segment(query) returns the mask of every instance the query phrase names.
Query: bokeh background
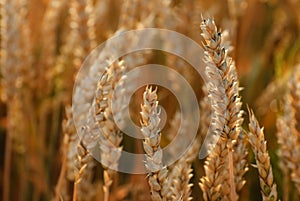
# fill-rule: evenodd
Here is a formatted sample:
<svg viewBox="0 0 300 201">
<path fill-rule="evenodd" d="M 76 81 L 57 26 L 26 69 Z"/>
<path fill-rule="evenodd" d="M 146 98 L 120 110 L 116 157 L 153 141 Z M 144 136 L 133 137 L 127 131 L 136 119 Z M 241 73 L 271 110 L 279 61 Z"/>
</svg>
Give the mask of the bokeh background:
<svg viewBox="0 0 300 201">
<path fill-rule="evenodd" d="M 227 30 L 229 39 L 233 48 L 230 54 L 235 60 L 242 89 L 241 93 L 244 110 L 247 104 L 254 109 L 261 125 L 265 127 L 265 133 L 279 195 L 282 200 L 300 200 L 299 196 L 289 179 L 285 175 L 284 167 L 280 168 L 280 160 L 277 155 L 278 149 L 276 134 L 276 117 L 281 114 L 283 95 L 287 88 L 286 84 L 294 68 L 300 61 L 300 1 L 296 0 L 185 0 L 153 1 L 139 0 L 92 0 L 90 9 L 93 14 L 95 36 L 85 35 L 90 25 L 81 25 L 87 20 L 85 14 L 78 14 L 84 10 L 80 5 L 84 5 L 87 0 L 1 0 L 1 67 L 0 134 L 0 195 L 5 200 L 52 200 L 55 196 L 55 189 L 62 167 L 63 144 L 64 134 L 62 128 L 66 106 L 71 104 L 73 84 L 76 73 L 84 59 L 92 48 L 102 43 L 120 29 L 135 29 L 141 27 L 154 27 L 170 29 L 182 33 L 201 44 L 200 26 L 201 16 L 212 16 L 222 31 Z M 133 175 L 119 174 L 119 186 L 115 187 L 111 200 L 133 200 L 134 195 L 141 193 L 149 193 L 144 175 Z M 163 52 L 155 51 L 146 62 L 168 65 L 180 62 L 185 68 L 177 69 L 176 65 L 171 66 L 185 76 L 192 86 L 200 101 L 203 96 L 201 89 L 203 82 L 199 76 L 195 76 L 191 67 L 181 59 Z M 247 182 L 240 195 L 240 200 L 261 200 L 257 170 L 250 165 L 246 178 Z M 172 117 L 178 107 L 176 99 L 167 89 L 161 88 L 158 93 L 160 103 L 166 110 L 168 117 L 163 133 L 170 129 Z M 192 180 L 194 184 L 193 192 L 194 200 L 202 200 L 202 193 L 197 183 L 203 174 L 203 160 L 196 160 L 193 165 L 194 173 Z M 131 114 L 134 121 L 139 125 L 139 111 L 143 88 L 136 92 L 131 101 Z M 93 184 L 96 190 L 95 200 L 102 200 L 102 182 L 101 167 L 99 163 L 95 168 Z M 139 152 L 142 148 L 132 148 L 138 145 L 129 138 L 124 138 L 124 149 Z M 133 190 L 127 187 L 138 182 L 143 187 Z M 249 149 L 249 162 L 254 163 L 253 154 Z M 85 48 L 91 37 L 93 38 L 93 43 L 89 48 Z M 248 121 L 245 115 L 245 129 Z M 163 139 L 163 144 L 169 141 Z M 5 19 L 10 22 L 7 26 Z"/>
</svg>

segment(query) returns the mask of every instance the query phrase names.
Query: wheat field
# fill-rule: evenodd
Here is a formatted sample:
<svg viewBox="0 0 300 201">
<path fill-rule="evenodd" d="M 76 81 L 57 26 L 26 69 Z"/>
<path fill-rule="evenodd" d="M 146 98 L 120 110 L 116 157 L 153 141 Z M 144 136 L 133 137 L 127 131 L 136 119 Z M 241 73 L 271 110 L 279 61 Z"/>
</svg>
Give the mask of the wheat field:
<svg viewBox="0 0 300 201">
<path fill-rule="evenodd" d="M 202 201 L 258 201 L 300 201 L 300 1 L 296 0 L 151 0 L 0 0 L 1 63 L 0 68 L 0 200 L 37 201 L 43 200 L 64 201 Z"/>
</svg>

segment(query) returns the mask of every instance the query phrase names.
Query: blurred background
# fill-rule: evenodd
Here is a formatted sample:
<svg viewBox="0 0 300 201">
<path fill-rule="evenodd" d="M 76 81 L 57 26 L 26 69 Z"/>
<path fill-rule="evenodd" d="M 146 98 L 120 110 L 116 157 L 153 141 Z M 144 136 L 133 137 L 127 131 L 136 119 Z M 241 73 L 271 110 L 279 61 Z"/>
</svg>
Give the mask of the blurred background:
<svg viewBox="0 0 300 201">
<path fill-rule="evenodd" d="M 300 0 L 222 0 L 209 1 L 201 0 L 165 0 L 161 1 L 129 0 L 1 0 L 1 44 L 0 133 L 0 195 L 3 200 L 51 200 L 55 198 L 56 187 L 62 168 L 64 145 L 63 118 L 66 120 L 65 107 L 71 104 L 73 84 L 77 72 L 85 58 L 92 49 L 106 40 L 119 30 L 128 30 L 146 27 L 156 27 L 174 30 L 187 36 L 201 44 L 200 25 L 201 15 L 213 17 L 221 31 L 227 30 L 229 39 L 233 48 L 230 54 L 235 61 L 240 81 L 243 108 L 246 109 L 246 104 L 253 108 L 261 124 L 265 129 L 265 133 L 279 195 L 282 200 L 299 200 L 299 196 L 288 178 L 284 176 L 285 170 L 280 168 L 280 161 L 277 155 L 276 118 L 281 112 L 283 94 L 287 88 L 286 84 L 294 68 L 300 62 Z M 149 58 L 144 51 L 146 63 L 154 63 L 167 65 L 184 75 L 192 86 L 200 101 L 203 97 L 201 77 L 197 76 L 185 61 L 170 54 L 154 51 Z M 114 189 L 116 193 L 111 200 L 139 200 L 138 198 L 132 199 L 133 195 L 149 193 L 144 175 L 135 175 L 119 174 L 119 186 Z M 261 200 L 257 170 L 250 165 L 246 178 L 247 182 L 240 194 L 240 200 Z M 166 110 L 168 117 L 163 133 L 170 129 L 172 117 L 179 106 L 175 98 L 167 89 L 161 88 L 158 93 L 160 103 Z M 193 183 L 194 181 L 193 194 L 194 200 L 202 200 L 202 193 L 198 185 L 199 178 L 203 175 L 203 160 L 196 160 L 193 164 L 194 172 Z M 102 182 L 101 167 L 99 163 L 94 169 L 93 184 L 97 192 L 93 200 L 101 200 L 102 192 L 101 188 Z M 131 101 L 131 115 L 135 122 L 139 124 L 140 97 L 144 89 L 139 89 Z M 136 145 L 125 137 L 124 142 L 125 149 L 138 152 L 131 147 Z M 140 182 L 142 187 L 131 192 L 127 185 Z M 249 149 L 249 162 L 254 163 L 253 154 Z M 176 65 L 187 66 L 177 70 Z M 245 116 L 245 125 L 249 122 Z"/>
</svg>

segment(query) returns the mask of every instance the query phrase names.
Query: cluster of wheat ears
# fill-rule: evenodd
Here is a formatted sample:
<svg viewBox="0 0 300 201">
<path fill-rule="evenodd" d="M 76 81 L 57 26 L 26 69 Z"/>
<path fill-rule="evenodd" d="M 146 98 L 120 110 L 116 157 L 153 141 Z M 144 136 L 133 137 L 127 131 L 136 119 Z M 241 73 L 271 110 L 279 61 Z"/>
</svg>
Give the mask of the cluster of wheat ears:
<svg viewBox="0 0 300 201">
<path fill-rule="evenodd" d="M 180 201 L 197 200 L 213 201 L 260 200 L 268 201 L 285 200 L 300 200 L 300 64 L 300 2 L 291 0 L 280 1 L 238 0 L 219 1 L 191 0 L 42 0 L 1 0 L 1 63 L 0 140 L 1 150 L 0 177 L 3 201 L 14 200 L 74 200 L 84 201 L 97 200 L 111 201 L 126 200 Z M 193 89 L 199 105 L 200 120 L 196 123 L 192 115 L 183 120 L 177 99 L 167 88 L 150 84 L 138 89 L 131 98 L 129 106 L 132 120 L 140 128 L 139 133 L 144 139 L 132 139 L 115 123 L 116 118 L 126 126 L 126 121 L 121 116 L 113 117 L 127 109 L 121 103 L 125 97 L 131 96 L 128 90 L 135 80 L 125 74 L 139 65 L 154 63 L 162 64 L 184 76 Z M 156 50 L 143 50 L 122 56 L 115 61 L 110 60 L 119 52 L 134 45 L 136 38 L 109 43 L 91 59 L 90 67 L 86 77 L 77 78 L 76 90 L 72 91 L 76 76 L 90 52 L 107 39 L 127 31 L 149 27 L 168 29 L 185 35 L 200 44 L 205 54 L 201 55 L 183 44 L 174 46 L 171 35 L 166 44 L 204 63 L 203 74 L 207 78 L 205 83 L 187 61 L 172 54 Z M 195 138 L 178 160 L 169 165 L 164 164 L 164 148 L 175 139 L 180 127 L 182 135 L 189 135 L 189 124 L 200 124 Z M 132 170 L 144 168 L 147 174 L 128 174 L 116 171 L 121 163 L 126 163 L 122 158 L 122 150 L 143 154 L 143 167 L 136 167 L 141 163 L 127 164 Z M 208 135 L 210 144 L 204 148 L 208 153 L 205 159 L 198 159 L 199 153 Z M 186 143 L 183 138 L 181 142 L 174 145 L 168 154 L 173 155 Z M 143 44 L 160 43 L 147 35 L 141 39 Z M 75 125 L 81 122 L 96 121 L 96 125 L 100 130 L 87 125 Z M 94 159 L 93 148 L 97 148 L 101 163 Z M 170 85 L 174 85 L 180 91 L 177 81 L 170 75 Z M 137 75 L 136 79 L 152 75 Z M 264 132 L 263 123 L 269 132 Z M 113 112 L 111 102 L 115 103 Z"/>
</svg>

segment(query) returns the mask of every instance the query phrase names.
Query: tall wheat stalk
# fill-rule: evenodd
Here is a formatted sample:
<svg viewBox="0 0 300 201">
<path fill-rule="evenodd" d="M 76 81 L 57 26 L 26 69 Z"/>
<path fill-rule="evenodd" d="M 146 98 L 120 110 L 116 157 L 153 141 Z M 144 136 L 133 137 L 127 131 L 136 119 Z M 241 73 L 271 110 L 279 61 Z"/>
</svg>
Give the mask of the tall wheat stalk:
<svg viewBox="0 0 300 201">
<path fill-rule="evenodd" d="M 231 200 L 237 200 L 237 197 L 234 170 L 234 146 L 236 143 L 237 138 L 240 133 L 243 120 L 242 116 L 241 103 L 239 95 L 239 84 L 236 69 L 234 63 L 231 58 L 227 55 L 228 51 L 228 47 L 224 45 L 224 41 L 222 41 L 221 32 L 218 31 L 213 19 L 209 18 L 207 19 L 203 19 L 201 25 L 202 35 L 205 40 L 204 46 L 205 52 L 206 73 L 209 79 L 208 88 L 209 96 L 211 100 L 213 113 L 212 118 L 213 126 L 211 132 L 215 135 L 220 137 L 216 144 L 210 149 L 208 157 L 205 163 L 205 170 L 206 176 L 201 179 L 200 187 L 202 188 L 205 200 L 217 200 L 220 198 Z"/>
<path fill-rule="evenodd" d="M 121 98 L 126 94 L 119 93 L 116 89 L 116 84 L 120 81 L 125 70 L 124 61 L 117 61 L 106 69 L 106 70 L 99 80 L 97 89 L 96 93 L 95 106 L 95 116 L 101 129 L 100 136 L 100 141 L 99 146 L 101 153 L 101 160 L 104 165 L 104 184 L 103 188 L 104 192 L 104 200 L 107 201 L 109 200 L 110 187 L 113 181 L 113 178 L 116 173 L 115 171 L 118 167 L 118 161 L 121 155 L 122 148 L 120 145 L 123 139 L 123 135 L 114 121 L 114 114 L 122 112 L 123 107 L 118 105 L 114 107 L 116 113 L 113 113 L 111 101 L 112 100 L 116 102 L 116 99 Z M 119 97 L 116 97 L 115 93 L 118 93 Z"/>
</svg>

